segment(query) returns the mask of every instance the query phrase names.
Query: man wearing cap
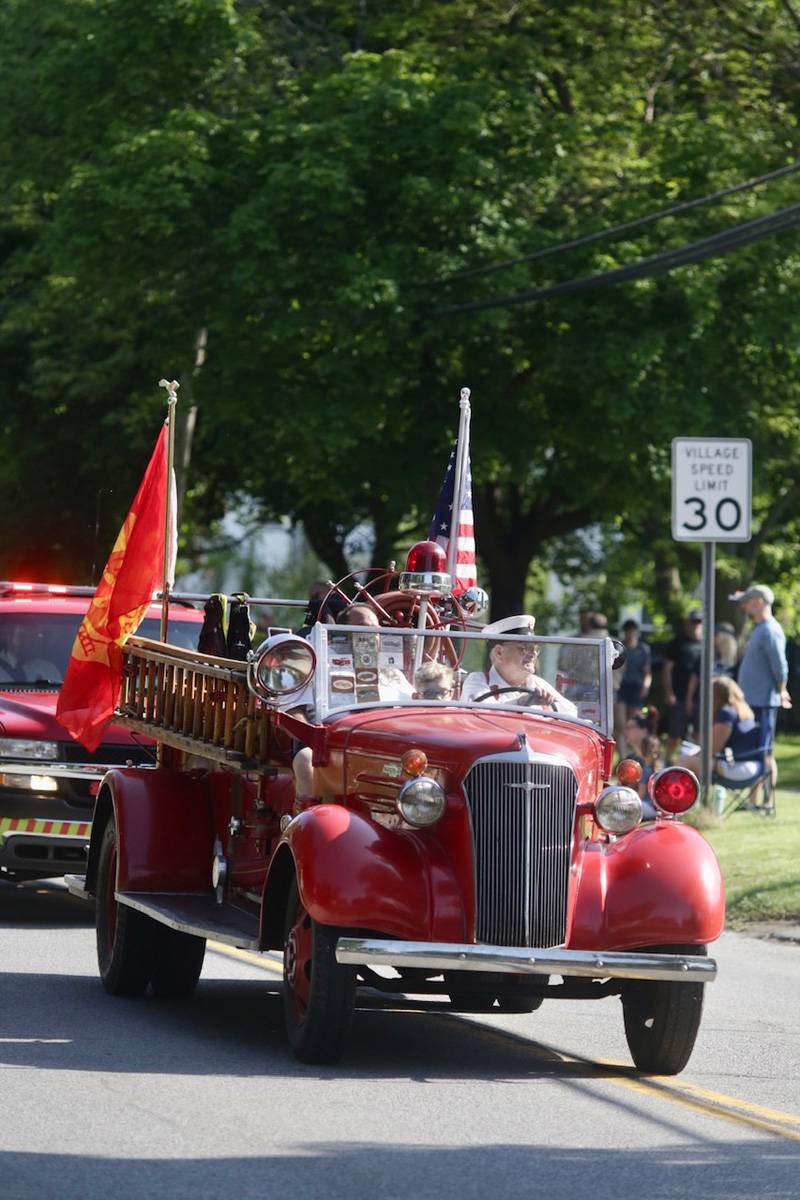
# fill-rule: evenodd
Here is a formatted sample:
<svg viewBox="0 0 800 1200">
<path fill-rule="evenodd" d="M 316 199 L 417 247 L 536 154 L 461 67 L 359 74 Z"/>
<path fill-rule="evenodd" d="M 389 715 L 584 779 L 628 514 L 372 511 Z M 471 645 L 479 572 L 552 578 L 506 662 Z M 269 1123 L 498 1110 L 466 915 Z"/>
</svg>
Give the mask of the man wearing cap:
<svg viewBox="0 0 800 1200">
<path fill-rule="evenodd" d="M 538 660 L 538 647 L 532 643 L 504 641 L 494 642 L 489 641 L 486 670 L 473 672 L 467 675 L 462 685 L 461 700 L 466 701 L 484 697 L 485 703 L 516 704 L 546 708 L 570 716 L 577 716 L 577 707 L 562 695 L 545 679 L 535 673 Z M 503 618 L 484 627 L 483 633 L 490 638 L 494 635 L 533 635 L 536 618 L 526 615 Z"/>
<path fill-rule="evenodd" d="M 787 688 L 788 668 L 786 656 L 786 638 L 781 626 L 772 614 L 775 593 L 766 585 L 755 584 L 732 595 L 728 599 L 740 602 L 745 613 L 754 624 L 738 670 L 738 682 L 759 723 L 764 742 L 771 745 L 774 738 L 778 707 L 791 707 L 791 700 Z"/>
<path fill-rule="evenodd" d="M 667 704 L 668 732 L 666 761 L 671 762 L 676 750 L 688 731 L 689 724 L 694 719 L 687 700 L 693 676 L 699 676 L 702 646 L 702 611 L 692 610 L 686 619 L 684 633 L 674 638 L 666 648 L 663 669 L 663 689 Z"/>
</svg>

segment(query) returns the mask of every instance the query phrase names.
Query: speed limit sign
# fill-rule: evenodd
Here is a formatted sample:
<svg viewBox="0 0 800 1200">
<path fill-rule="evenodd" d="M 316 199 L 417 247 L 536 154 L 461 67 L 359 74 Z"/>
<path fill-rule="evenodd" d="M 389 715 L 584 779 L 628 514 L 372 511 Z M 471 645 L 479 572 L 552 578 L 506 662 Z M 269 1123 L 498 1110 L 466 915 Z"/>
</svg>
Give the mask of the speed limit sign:
<svg viewBox="0 0 800 1200">
<path fill-rule="evenodd" d="M 752 444 L 750 439 L 718 438 L 675 438 L 672 442 L 672 533 L 675 540 L 694 542 L 716 541 L 748 542 L 751 537 L 751 476 Z"/>
</svg>

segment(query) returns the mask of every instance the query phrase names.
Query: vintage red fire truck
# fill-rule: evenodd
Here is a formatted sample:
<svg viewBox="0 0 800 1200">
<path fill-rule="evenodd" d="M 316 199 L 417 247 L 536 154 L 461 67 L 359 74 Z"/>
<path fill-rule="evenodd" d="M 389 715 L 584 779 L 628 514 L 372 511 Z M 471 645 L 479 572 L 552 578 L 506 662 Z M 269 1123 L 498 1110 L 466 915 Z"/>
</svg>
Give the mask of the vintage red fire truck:
<svg viewBox="0 0 800 1200">
<path fill-rule="evenodd" d="M 273 632 L 245 664 L 137 637 L 128 642 L 118 724 L 160 743 L 158 768 L 112 768 L 97 795 L 87 874 L 69 880 L 73 892 L 96 897 L 98 962 L 103 985 L 111 995 L 189 996 L 199 980 L 207 938 L 254 951 L 283 951 L 285 1029 L 294 1052 L 303 1062 L 332 1062 L 342 1053 L 361 989 L 441 996 L 457 1011 L 533 1011 L 546 1000 L 619 996 L 631 1057 L 641 1071 L 673 1074 L 685 1067 L 699 1028 L 704 987 L 717 971 L 705 948 L 721 934 L 724 917 L 723 887 L 716 857 L 699 832 L 680 819 L 697 798 L 697 780 L 688 772 L 670 767 L 653 776 L 647 812 L 635 788 L 636 766 L 626 760 L 612 779 L 612 672 L 621 648 L 611 640 L 542 637 L 478 624 L 471 597 L 454 598 L 429 543 L 414 549 L 400 579 L 336 591 L 367 606 L 378 621 L 317 623 L 308 637 Z M 313 796 L 295 795 L 298 751 L 313 772 Z M 527 673 L 509 676 L 509 663 L 516 655 Z M 426 686 L 438 678 L 440 699 Z"/>
</svg>

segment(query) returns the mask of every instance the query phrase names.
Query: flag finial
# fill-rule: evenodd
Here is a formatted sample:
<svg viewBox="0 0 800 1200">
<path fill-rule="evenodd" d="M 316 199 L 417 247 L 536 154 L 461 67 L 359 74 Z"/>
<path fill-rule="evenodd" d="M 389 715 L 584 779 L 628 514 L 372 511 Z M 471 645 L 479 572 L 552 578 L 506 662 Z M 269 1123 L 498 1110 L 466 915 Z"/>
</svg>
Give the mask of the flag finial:
<svg viewBox="0 0 800 1200">
<path fill-rule="evenodd" d="M 460 403 L 462 407 L 469 404 L 471 393 L 471 389 L 467 387 L 462 387 L 460 393 Z"/>
<path fill-rule="evenodd" d="M 166 389 L 168 394 L 168 405 L 172 406 L 177 404 L 177 391 L 181 384 L 176 380 L 169 381 L 163 377 L 159 382 L 158 386 Z"/>
</svg>

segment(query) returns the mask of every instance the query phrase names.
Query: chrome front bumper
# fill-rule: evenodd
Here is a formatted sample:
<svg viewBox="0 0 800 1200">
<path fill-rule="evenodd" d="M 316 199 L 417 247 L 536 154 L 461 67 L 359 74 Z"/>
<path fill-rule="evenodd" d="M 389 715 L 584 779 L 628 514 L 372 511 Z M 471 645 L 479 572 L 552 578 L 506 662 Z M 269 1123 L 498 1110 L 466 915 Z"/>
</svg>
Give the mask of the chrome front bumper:
<svg viewBox="0 0 800 1200">
<path fill-rule="evenodd" d="M 463 971 L 587 977 L 594 979 L 619 978 L 702 983 L 714 981 L 717 973 L 715 959 L 683 955 L 645 953 L 634 951 L 615 952 L 492 946 L 479 944 L 450 944 L 396 941 L 379 939 L 341 938 L 337 941 L 336 958 L 339 963 L 374 967 L 421 968 L 433 974 L 454 970 Z"/>
</svg>

